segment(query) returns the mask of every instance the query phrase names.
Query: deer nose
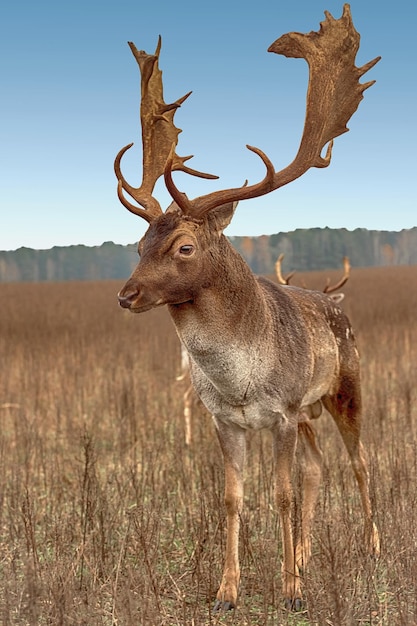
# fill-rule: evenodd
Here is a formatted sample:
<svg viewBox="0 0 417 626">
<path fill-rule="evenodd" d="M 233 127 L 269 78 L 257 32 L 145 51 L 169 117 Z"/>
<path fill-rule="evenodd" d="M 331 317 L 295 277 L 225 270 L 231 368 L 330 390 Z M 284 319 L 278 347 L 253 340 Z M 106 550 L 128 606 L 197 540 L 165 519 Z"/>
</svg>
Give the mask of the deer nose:
<svg viewBox="0 0 417 626">
<path fill-rule="evenodd" d="M 138 290 L 134 289 L 131 290 L 126 293 L 123 293 L 123 289 L 118 295 L 119 305 L 123 308 L 129 309 L 131 306 L 134 300 L 137 296 L 138 294 Z"/>
</svg>

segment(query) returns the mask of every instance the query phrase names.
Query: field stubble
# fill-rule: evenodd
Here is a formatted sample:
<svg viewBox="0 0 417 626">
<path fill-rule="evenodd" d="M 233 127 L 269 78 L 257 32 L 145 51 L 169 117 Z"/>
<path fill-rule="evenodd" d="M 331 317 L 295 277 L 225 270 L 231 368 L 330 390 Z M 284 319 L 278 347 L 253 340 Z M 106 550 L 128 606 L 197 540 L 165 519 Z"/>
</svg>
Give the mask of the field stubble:
<svg viewBox="0 0 417 626">
<path fill-rule="evenodd" d="M 119 283 L 1 284 L 0 344 L 1 356 L 0 419 L 0 624 L 7 625 L 133 625 L 168 626 L 224 623 L 238 625 L 347 625 L 360 624 L 411 625 L 417 623 L 417 488 L 417 317 L 417 267 L 353 269 L 343 305 L 355 326 L 362 358 L 364 437 L 370 463 L 372 492 L 382 541 L 382 555 L 376 563 L 363 551 L 361 510 L 348 458 L 329 416 L 324 416 L 316 423 L 325 462 L 324 480 L 313 530 L 313 556 L 303 580 L 308 610 L 299 616 L 286 613 L 281 606 L 279 528 L 274 512 L 272 460 L 268 432 L 250 435 L 241 546 L 242 578 L 239 608 L 219 620 L 210 611 L 221 575 L 225 536 L 222 460 L 210 416 L 197 407 L 194 413 L 192 444 L 185 446 L 181 386 L 175 379 L 181 361 L 178 341 L 165 308 L 138 316 L 121 311 L 115 302 Z M 322 288 L 324 275 L 318 272 L 295 276 L 312 287 Z"/>
</svg>

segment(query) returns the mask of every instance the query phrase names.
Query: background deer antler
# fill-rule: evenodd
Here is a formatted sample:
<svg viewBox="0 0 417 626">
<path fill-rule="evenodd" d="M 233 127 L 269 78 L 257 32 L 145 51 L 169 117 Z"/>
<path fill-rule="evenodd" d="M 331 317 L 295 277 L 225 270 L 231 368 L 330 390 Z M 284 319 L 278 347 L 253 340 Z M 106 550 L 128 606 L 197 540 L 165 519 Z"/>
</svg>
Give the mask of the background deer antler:
<svg viewBox="0 0 417 626">
<path fill-rule="evenodd" d="M 288 274 L 284 277 L 282 274 L 282 262 L 284 258 L 284 253 L 281 253 L 278 258 L 275 264 L 275 270 L 277 279 L 279 284 L 285 285 L 289 285 L 290 284 L 290 280 L 293 276 L 295 273 L 295 271 L 293 271 Z"/>
<path fill-rule="evenodd" d="M 346 283 L 350 276 L 350 264 L 349 257 L 343 257 L 343 262 L 344 272 L 342 278 L 338 282 L 333 285 L 330 284 L 330 278 L 327 278 L 326 283 L 322 291 L 327 294 L 333 293 L 339 289 Z M 275 268 L 277 280 L 279 284 L 284 285 L 289 285 L 291 279 L 295 273 L 295 271 L 291 272 L 284 277 L 282 273 L 282 262 L 285 256 L 282 252 L 278 258 L 275 264 Z"/>
<path fill-rule="evenodd" d="M 269 47 L 268 51 L 296 58 L 304 58 L 309 66 L 309 80 L 305 123 L 299 150 L 293 162 L 281 171 L 275 172 L 273 165 L 266 155 L 259 149 L 247 145 L 247 148 L 259 155 L 268 170 L 264 180 L 254 185 L 214 192 L 198 198 L 190 200 L 175 187 L 171 175 L 175 162 L 173 158 L 168 160 L 165 170 L 165 181 L 170 194 L 185 213 L 200 216 L 223 204 L 261 196 L 283 186 L 299 177 L 311 167 L 327 167 L 331 160 L 332 139 L 348 131 L 346 124 L 357 108 L 363 97 L 363 92 L 376 81 L 359 84 L 359 78 L 375 65 L 382 57 L 377 57 L 360 68 L 355 67 L 355 59 L 359 46 L 360 37 L 353 25 L 349 5 L 345 3 L 342 17 L 336 21 L 329 12 L 325 12 L 326 20 L 321 23 L 320 31 L 303 34 L 294 32 L 282 36 Z M 325 144 L 329 144 L 325 158 L 320 156 Z"/>
<path fill-rule="evenodd" d="M 346 255 L 343 259 L 344 273 L 342 277 L 338 282 L 333 285 L 330 285 L 330 278 L 328 278 L 325 286 L 323 292 L 328 294 L 336 291 L 342 287 L 346 283 L 349 278 L 350 274 L 350 263 L 349 259 Z"/>
<path fill-rule="evenodd" d="M 143 164 L 142 183 L 140 187 L 136 188 L 128 184 L 121 172 L 121 158 L 133 144 L 129 144 L 121 149 L 115 159 L 114 167 L 118 183 L 118 195 L 120 200 L 127 209 L 150 222 L 162 212 L 159 202 L 151 195 L 157 180 L 163 173 L 168 158 L 171 153 L 171 166 L 173 170 L 180 170 L 186 173 L 203 178 L 214 179 L 219 178 L 213 175 L 196 171 L 186 166 L 185 162 L 193 156 L 181 157 L 175 153 L 175 149 L 181 129 L 175 127 L 173 120 L 176 111 L 192 92 L 190 92 L 172 104 L 165 104 L 163 97 L 162 73 L 159 68 L 158 63 L 161 47 L 161 37 L 159 37 L 158 44 L 154 55 L 150 55 L 143 51 L 137 49 L 132 42 L 127 42 L 139 66 L 141 75 L 141 105 L 140 112 L 142 133 L 143 155 Z M 133 205 L 123 196 L 123 190 L 127 192 L 142 208 Z"/>
</svg>

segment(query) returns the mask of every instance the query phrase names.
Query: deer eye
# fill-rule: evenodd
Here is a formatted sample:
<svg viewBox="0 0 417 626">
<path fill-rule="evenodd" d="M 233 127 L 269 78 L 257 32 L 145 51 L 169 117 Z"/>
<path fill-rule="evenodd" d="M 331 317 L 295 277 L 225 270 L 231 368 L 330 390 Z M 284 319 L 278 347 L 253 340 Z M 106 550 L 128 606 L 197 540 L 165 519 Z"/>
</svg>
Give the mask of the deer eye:
<svg viewBox="0 0 417 626">
<path fill-rule="evenodd" d="M 180 254 L 186 256 L 190 256 L 194 251 L 194 246 L 190 244 L 188 244 L 180 246 L 179 251 Z"/>
</svg>

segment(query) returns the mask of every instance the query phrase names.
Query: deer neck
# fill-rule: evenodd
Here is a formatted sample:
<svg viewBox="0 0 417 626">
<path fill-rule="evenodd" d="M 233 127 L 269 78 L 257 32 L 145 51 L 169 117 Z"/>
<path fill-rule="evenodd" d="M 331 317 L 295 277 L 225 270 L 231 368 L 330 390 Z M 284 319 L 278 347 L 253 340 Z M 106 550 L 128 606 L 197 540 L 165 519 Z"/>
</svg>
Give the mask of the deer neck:
<svg viewBox="0 0 417 626">
<path fill-rule="evenodd" d="M 244 260 L 222 234 L 214 253 L 210 251 L 210 266 L 207 272 L 207 278 L 199 287 L 192 301 L 179 305 L 170 305 L 169 310 L 180 338 L 191 354 L 198 352 L 215 352 L 219 345 L 232 342 L 234 345 L 238 342 L 251 343 L 259 336 L 259 329 L 268 323 L 269 316 L 264 303 L 264 295 L 256 278 Z"/>
</svg>

